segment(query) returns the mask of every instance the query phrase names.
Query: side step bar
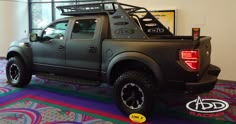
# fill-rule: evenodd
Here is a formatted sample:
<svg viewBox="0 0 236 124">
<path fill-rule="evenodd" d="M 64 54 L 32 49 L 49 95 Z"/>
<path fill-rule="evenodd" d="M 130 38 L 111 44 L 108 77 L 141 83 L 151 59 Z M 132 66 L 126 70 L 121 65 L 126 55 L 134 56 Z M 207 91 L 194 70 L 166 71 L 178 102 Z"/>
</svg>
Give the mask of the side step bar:
<svg viewBox="0 0 236 124">
<path fill-rule="evenodd" d="M 37 77 L 45 79 L 58 81 L 70 83 L 82 85 L 95 86 L 97 86 L 101 84 L 100 81 L 89 80 L 78 78 L 72 77 L 68 77 L 60 75 L 57 75 L 49 73 L 37 73 L 36 75 Z"/>
</svg>

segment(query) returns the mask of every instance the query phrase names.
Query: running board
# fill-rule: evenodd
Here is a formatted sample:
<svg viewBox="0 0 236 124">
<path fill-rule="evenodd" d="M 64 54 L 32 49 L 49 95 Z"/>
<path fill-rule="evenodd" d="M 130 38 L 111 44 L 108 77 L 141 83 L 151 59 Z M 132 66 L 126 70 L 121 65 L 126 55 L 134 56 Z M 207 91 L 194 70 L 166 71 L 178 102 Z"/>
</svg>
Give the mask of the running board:
<svg viewBox="0 0 236 124">
<path fill-rule="evenodd" d="M 100 85 L 100 81 L 88 80 L 79 78 L 69 77 L 58 75 L 53 74 L 49 73 L 37 73 L 36 75 L 37 77 L 45 79 L 58 81 L 70 83 L 83 85 L 92 86 L 96 86 Z"/>
</svg>

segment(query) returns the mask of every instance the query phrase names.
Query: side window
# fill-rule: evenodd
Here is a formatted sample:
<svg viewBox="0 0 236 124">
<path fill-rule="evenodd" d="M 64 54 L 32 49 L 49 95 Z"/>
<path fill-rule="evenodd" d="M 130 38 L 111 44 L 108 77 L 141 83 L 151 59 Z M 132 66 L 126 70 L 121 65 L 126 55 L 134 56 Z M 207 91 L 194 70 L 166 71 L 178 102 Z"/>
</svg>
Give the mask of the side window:
<svg viewBox="0 0 236 124">
<path fill-rule="evenodd" d="M 47 40 L 54 39 L 59 39 L 63 40 L 65 35 L 66 30 L 68 25 L 68 21 L 60 21 L 62 22 L 58 22 L 51 25 L 46 28 L 43 32 L 42 37 Z"/>
<path fill-rule="evenodd" d="M 96 19 L 84 19 L 82 20 L 77 20 L 75 21 L 71 36 L 71 39 L 92 39 L 94 36 L 96 28 L 96 21 L 97 23 Z"/>
</svg>

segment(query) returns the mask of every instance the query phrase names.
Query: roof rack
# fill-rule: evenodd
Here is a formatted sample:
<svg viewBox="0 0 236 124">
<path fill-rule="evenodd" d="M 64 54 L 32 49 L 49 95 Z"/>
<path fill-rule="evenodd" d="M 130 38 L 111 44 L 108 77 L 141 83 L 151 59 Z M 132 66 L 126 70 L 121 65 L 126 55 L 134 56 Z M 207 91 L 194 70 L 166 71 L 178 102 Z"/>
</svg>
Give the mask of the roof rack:
<svg viewBox="0 0 236 124">
<path fill-rule="evenodd" d="M 146 9 L 147 8 L 135 6 L 112 1 L 94 1 L 96 0 L 90 1 L 84 1 L 82 2 L 77 0 L 75 5 L 61 6 L 56 7 L 62 12 L 62 15 L 69 16 L 85 15 L 92 14 L 99 14 L 104 13 L 108 14 L 110 24 L 111 36 L 113 38 L 135 38 L 137 39 L 148 38 L 148 36 L 167 35 L 171 35 L 173 34 Z M 144 12 L 145 13 L 143 17 L 139 17 L 137 16 L 140 11 Z"/>
<path fill-rule="evenodd" d="M 96 13 L 106 13 L 113 14 L 118 8 L 122 7 L 124 10 L 129 11 L 135 11 L 139 9 L 144 9 L 146 8 L 130 5 L 117 2 L 106 1 L 102 0 L 104 1 L 77 1 L 76 0 L 75 5 L 59 6 L 57 6 L 57 9 L 61 10 L 62 14 L 61 15 L 71 16 L 76 15 Z"/>
</svg>

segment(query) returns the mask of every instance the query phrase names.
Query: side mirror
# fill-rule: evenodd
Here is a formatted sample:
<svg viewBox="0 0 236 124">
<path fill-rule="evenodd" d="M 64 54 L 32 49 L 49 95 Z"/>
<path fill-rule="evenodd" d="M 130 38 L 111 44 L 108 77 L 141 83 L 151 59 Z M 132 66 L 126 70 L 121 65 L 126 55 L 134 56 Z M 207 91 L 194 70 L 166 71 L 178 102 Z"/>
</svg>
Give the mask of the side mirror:
<svg viewBox="0 0 236 124">
<path fill-rule="evenodd" d="M 31 33 L 29 38 L 31 42 L 35 42 L 40 40 L 40 39 L 36 33 L 32 33 L 32 35 Z"/>
</svg>

